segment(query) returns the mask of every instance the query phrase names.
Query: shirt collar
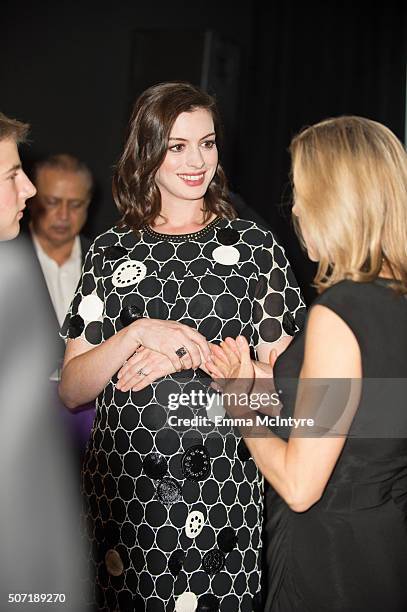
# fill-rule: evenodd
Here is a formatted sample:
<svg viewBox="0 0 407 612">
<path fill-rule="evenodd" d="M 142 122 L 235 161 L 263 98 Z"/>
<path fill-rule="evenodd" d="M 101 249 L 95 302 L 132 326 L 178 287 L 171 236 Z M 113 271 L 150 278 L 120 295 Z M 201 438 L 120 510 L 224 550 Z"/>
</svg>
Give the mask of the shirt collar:
<svg viewBox="0 0 407 612">
<path fill-rule="evenodd" d="M 79 260 L 81 260 L 81 247 L 79 235 L 77 235 L 74 240 L 74 243 L 69 257 L 64 263 L 61 267 L 71 264 L 75 263 Z M 54 263 L 55 265 L 59 265 L 44 251 L 36 235 L 32 229 L 31 231 L 32 238 L 38 256 L 43 259 L 47 260 Z"/>
</svg>

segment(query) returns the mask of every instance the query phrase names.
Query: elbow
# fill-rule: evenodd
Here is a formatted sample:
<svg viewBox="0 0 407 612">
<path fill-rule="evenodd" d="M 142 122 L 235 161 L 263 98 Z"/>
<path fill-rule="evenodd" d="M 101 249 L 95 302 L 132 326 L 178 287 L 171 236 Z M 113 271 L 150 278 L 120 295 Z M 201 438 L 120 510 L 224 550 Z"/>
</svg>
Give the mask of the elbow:
<svg viewBox="0 0 407 612">
<path fill-rule="evenodd" d="M 63 404 L 68 410 L 73 412 L 80 404 L 73 399 L 69 395 L 64 388 L 61 382 L 58 387 L 58 394 L 60 399 Z"/>
<path fill-rule="evenodd" d="M 285 499 L 286 503 L 293 512 L 298 513 L 306 512 L 315 504 L 321 499 L 322 495 L 322 491 L 297 491 L 292 494 Z"/>
</svg>

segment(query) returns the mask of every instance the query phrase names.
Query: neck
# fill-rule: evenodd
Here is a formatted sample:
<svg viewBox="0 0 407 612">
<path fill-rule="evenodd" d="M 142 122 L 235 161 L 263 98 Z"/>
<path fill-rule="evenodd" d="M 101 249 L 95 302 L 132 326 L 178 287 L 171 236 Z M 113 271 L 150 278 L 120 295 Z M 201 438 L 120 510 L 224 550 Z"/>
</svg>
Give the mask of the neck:
<svg viewBox="0 0 407 612">
<path fill-rule="evenodd" d="M 161 231 L 165 228 L 167 233 L 189 233 L 201 229 L 204 225 L 203 203 L 203 199 L 194 201 L 186 201 L 182 203 L 178 200 L 173 202 L 169 201 L 163 202 L 160 215 L 154 222 L 154 226 Z M 209 221 L 215 216 L 213 214 Z"/>
<path fill-rule="evenodd" d="M 66 243 L 60 245 L 56 245 L 51 242 L 44 237 L 39 235 L 34 232 L 35 236 L 45 253 L 52 259 L 60 266 L 64 264 L 68 260 L 71 255 L 75 240 L 75 238 Z"/>
</svg>

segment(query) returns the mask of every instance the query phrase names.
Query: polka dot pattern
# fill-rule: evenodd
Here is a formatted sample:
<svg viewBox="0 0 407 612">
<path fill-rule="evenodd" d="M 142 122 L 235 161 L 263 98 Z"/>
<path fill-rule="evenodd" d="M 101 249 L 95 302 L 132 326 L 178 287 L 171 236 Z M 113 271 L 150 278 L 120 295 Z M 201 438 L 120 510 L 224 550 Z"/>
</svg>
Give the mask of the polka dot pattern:
<svg viewBox="0 0 407 612">
<path fill-rule="evenodd" d="M 84 463 L 82 487 L 87 499 L 85 520 L 92 542 L 91 562 L 96 578 L 95 599 L 100 609 L 193 610 L 228 610 L 252 609 L 260 585 L 261 529 L 263 480 L 246 448 L 230 427 L 210 425 L 193 429 L 168 427 L 168 417 L 175 414 L 189 418 L 207 414 L 205 407 L 183 406 L 177 411 L 169 411 L 169 395 L 209 389 L 201 372 L 169 375 L 137 393 L 118 391 L 114 375 L 98 398 L 95 420 Z M 141 316 L 177 320 L 197 328 L 210 341 L 219 342 L 226 337 L 243 333 L 254 350 L 260 344 L 275 341 L 295 330 L 304 310 L 299 290 L 282 249 L 269 232 L 247 220 L 217 220 L 208 231 L 188 237 L 177 236 L 166 238 L 142 229 L 138 235 L 125 229 L 113 228 L 97 238 L 87 255 L 83 276 L 61 332 L 64 338 L 81 337 L 94 346 L 99 344 Z M 222 406 L 213 406 L 213 415 L 222 410 Z"/>
</svg>

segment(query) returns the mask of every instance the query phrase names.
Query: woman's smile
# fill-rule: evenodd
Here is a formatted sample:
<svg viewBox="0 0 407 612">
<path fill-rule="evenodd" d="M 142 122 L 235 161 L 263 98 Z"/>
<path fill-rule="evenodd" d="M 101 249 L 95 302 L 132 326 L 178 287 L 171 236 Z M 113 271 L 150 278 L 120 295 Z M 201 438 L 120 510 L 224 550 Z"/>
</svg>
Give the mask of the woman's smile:
<svg viewBox="0 0 407 612">
<path fill-rule="evenodd" d="M 204 182 L 205 176 L 205 172 L 202 172 L 198 174 L 178 174 L 178 177 L 187 185 L 193 187 L 201 186 Z"/>
</svg>

